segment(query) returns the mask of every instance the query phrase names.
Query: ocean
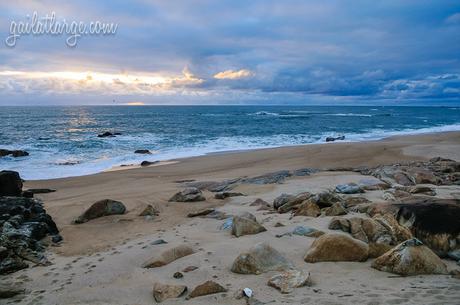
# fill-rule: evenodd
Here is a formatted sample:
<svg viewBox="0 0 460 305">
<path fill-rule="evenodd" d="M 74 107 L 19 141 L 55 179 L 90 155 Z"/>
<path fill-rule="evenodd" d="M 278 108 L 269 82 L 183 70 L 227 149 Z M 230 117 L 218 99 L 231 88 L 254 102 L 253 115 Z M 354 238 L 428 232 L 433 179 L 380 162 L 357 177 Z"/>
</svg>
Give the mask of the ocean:
<svg viewBox="0 0 460 305">
<path fill-rule="evenodd" d="M 19 171 L 24 179 L 44 179 L 84 175 L 100 172 L 124 164 L 138 164 L 143 160 L 155 161 L 201 155 L 208 153 L 307 144 L 323 143 L 327 136 L 345 135 L 345 141 L 375 140 L 390 136 L 397 135 L 460 130 L 460 107 L 456 107 L 330 106 L 51 106 L 47 107 L 0 107 L 0 148 L 27 150 L 31 155 L 18 158 L 6 157 L 0 158 L 0 170 L 7 169 Z M 120 137 L 100 138 L 96 136 L 104 131 L 121 132 Z M 149 149 L 154 154 L 148 155 L 134 154 L 135 149 Z"/>
</svg>

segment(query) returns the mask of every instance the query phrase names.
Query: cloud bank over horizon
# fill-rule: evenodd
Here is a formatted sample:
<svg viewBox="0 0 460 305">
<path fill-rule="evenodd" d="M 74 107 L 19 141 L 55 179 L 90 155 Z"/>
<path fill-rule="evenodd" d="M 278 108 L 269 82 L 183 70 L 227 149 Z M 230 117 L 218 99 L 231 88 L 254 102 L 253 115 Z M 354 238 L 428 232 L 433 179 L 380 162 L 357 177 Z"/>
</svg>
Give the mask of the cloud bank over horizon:
<svg viewBox="0 0 460 305">
<path fill-rule="evenodd" d="M 460 2 L 451 0 L 441 1 L 392 0 L 384 1 L 284 1 L 262 0 L 250 1 L 149 1 L 145 0 L 125 1 L 98 1 L 82 0 L 69 3 L 47 0 L 21 0 L 0 5 L 0 35 L 3 41 L 0 50 L 0 105 L 43 104 L 109 104 L 113 102 L 143 104 L 224 104 L 228 103 L 275 104 L 286 103 L 301 104 L 426 103 L 437 104 L 460 103 Z M 40 17 L 55 11 L 57 19 L 73 20 L 88 23 L 94 21 L 118 23 L 117 34 L 109 36 L 81 36 L 75 49 L 65 45 L 66 36 L 24 36 L 19 38 L 15 47 L 8 47 L 4 42 L 9 34 L 11 21 L 24 21 L 36 10 Z"/>
</svg>

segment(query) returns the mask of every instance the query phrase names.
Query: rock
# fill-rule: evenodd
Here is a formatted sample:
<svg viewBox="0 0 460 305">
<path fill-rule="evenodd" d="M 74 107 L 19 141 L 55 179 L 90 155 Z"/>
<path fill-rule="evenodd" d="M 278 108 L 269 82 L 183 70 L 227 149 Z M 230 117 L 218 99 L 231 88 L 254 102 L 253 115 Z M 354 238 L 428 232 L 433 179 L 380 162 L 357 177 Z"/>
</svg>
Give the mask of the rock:
<svg viewBox="0 0 460 305">
<path fill-rule="evenodd" d="M 333 142 L 339 140 L 344 140 L 345 138 L 345 137 L 343 134 L 342 136 L 334 137 L 326 137 L 325 141 L 328 142 Z"/>
<path fill-rule="evenodd" d="M 142 161 L 140 165 L 143 167 L 145 167 L 155 164 L 159 163 L 159 161 Z"/>
<path fill-rule="evenodd" d="M 311 237 L 318 237 L 324 234 L 324 232 L 317 230 L 313 228 L 301 226 L 297 226 L 293 231 L 284 233 L 282 234 L 276 235 L 276 237 L 288 236 L 295 235 Z"/>
<path fill-rule="evenodd" d="M 260 207 L 256 210 L 270 210 L 271 208 L 270 204 L 267 202 L 259 198 L 257 199 L 248 206 L 257 206 Z"/>
<path fill-rule="evenodd" d="M 394 173 L 393 178 L 397 183 L 402 185 L 405 186 L 409 186 L 414 185 L 414 183 L 406 173 L 402 171 L 397 171 L 399 172 Z"/>
<path fill-rule="evenodd" d="M 136 149 L 134 153 L 139 154 L 151 154 L 151 152 L 149 150 L 145 149 L 138 149 L 137 151 Z"/>
<path fill-rule="evenodd" d="M 398 274 L 404 276 L 426 274 L 448 274 L 446 266 L 438 256 L 421 242 L 417 239 L 413 238 L 402 243 L 397 246 L 376 259 L 372 264 L 372 267 L 378 270 Z"/>
<path fill-rule="evenodd" d="M 195 266 L 189 266 L 185 268 L 182 270 L 182 272 L 187 273 L 195 270 L 199 268 Z"/>
<path fill-rule="evenodd" d="M 331 207 L 327 208 L 326 207 L 325 214 L 327 216 L 338 216 L 347 214 L 347 212 L 343 205 L 341 203 L 337 202 L 338 203 L 334 203 Z"/>
<path fill-rule="evenodd" d="M 184 275 L 180 272 L 175 272 L 173 275 L 174 278 L 179 279 L 184 277 Z"/>
<path fill-rule="evenodd" d="M 233 179 L 228 179 L 220 182 L 212 181 L 200 181 L 187 183 L 187 187 L 195 187 L 201 190 L 206 190 L 212 192 L 218 192 L 229 191 L 238 185 L 238 184 L 241 180 L 241 178 L 235 178 Z"/>
<path fill-rule="evenodd" d="M 20 294 L 21 294 L 25 293 L 25 290 L 21 288 L 18 288 L 14 286 L 7 284 L 0 284 L 0 299 L 6 299 L 11 298 Z"/>
<path fill-rule="evenodd" d="M 238 192 L 231 192 L 225 191 L 223 192 L 219 192 L 215 194 L 215 199 L 224 199 L 230 197 L 242 196 L 246 196 L 245 194 Z"/>
<path fill-rule="evenodd" d="M 207 209 L 203 209 L 196 211 L 191 212 L 187 214 L 187 217 L 191 217 L 204 216 L 212 213 L 216 211 L 215 210 L 214 208 L 205 208 Z"/>
<path fill-rule="evenodd" d="M 228 230 L 232 229 L 233 225 L 233 216 L 228 218 L 227 218 L 223 224 L 218 228 L 221 230 Z"/>
<path fill-rule="evenodd" d="M 21 196 L 23 183 L 18 172 L 6 170 L 2 170 L 1 172 L 0 170 L 0 196 Z"/>
<path fill-rule="evenodd" d="M 103 133 L 98 135 L 98 137 L 104 138 L 105 137 L 114 137 L 118 135 L 121 135 L 121 133 L 116 133 L 118 132 L 112 133 L 107 131 Z"/>
<path fill-rule="evenodd" d="M 449 273 L 452 277 L 456 279 L 460 279 L 460 270 L 451 270 Z"/>
<path fill-rule="evenodd" d="M 321 170 L 314 168 L 303 168 L 301 169 L 293 170 L 292 175 L 297 176 L 308 176 L 315 173 L 319 172 Z"/>
<path fill-rule="evenodd" d="M 363 190 L 366 191 L 385 190 L 390 188 L 392 186 L 388 184 L 389 183 L 373 178 L 375 179 L 362 179 L 358 182 L 358 186 Z"/>
<path fill-rule="evenodd" d="M 325 191 L 318 194 L 317 194 L 313 197 L 316 204 L 321 208 L 329 207 L 333 205 L 335 203 L 344 201 L 342 199 L 342 198 L 333 192 L 329 191 Z"/>
<path fill-rule="evenodd" d="M 231 271 L 240 274 L 259 274 L 270 271 L 282 271 L 294 268 L 293 264 L 267 243 L 263 242 L 255 245 L 247 252 L 239 255 L 232 264 Z"/>
<path fill-rule="evenodd" d="M 294 196 L 292 195 L 286 194 L 284 193 L 278 196 L 278 197 L 274 199 L 273 204 L 274 209 L 276 209 L 276 210 L 280 207 L 288 202 L 289 200 L 294 198 Z"/>
<path fill-rule="evenodd" d="M 196 286 L 193 290 L 188 296 L 188 298 L 192 298 L 202 296 L 219 293 L 226 292 L 228 290 L 219 284 L 213 281 L 206 281 L 206 282 L 200 285 Z"/>
<path fill-rule="evenodd" d="M 398 209 L 396 218 L 400 225 L 408 228 L 416 238 L 420 240 L 438 255 L 442 257 L 446 257 L 447 253 L 456 249 L 460 249 L 460 244 L 457 240 L 460 235 L 460 200 L 446 200 L 431 198 L 422 199 L 418 198 L 408 199 L 405 203 L 395 205 Z"/>
<path fill-rule="evenodd" d="M 241 183 L 250 184 L 271 184 L 280 183 L 284 182 L 285 178 L 290 177 L 291 173 L 287 170 L 282 170 L 276 172 L 270 173 L 255 177 L 242 179 Z"/>
<path fill-rule="evenodd" d="M 75 219 L 74 223 L 79 224 L 87 222 L 93 219 L 105 216 L 114 215 L 120 215 L 125 213 L 126 208 L 122 202 L 117 201 L 110 199 L 103 199 L 93 204 L 81 215 L 76 219 Z"/>
<path fill-rule="evenodd" d="M 185 285 L 175 285 L 167 284 L 155 283 L 153 286 L 153 296 L 156 302 L 161 302 L 167 299 L 174 298 L 178 298 L 186 292 L 187 288 Z"/>
<path fill-rule="evenodd" d="M 419 168 L 415 167 L 417 168 L 411 168 L 407 170 L 406 174 L 414 184 L 432 184 L 437 185 L 441 182 L 439 178 L 434 175 L 432 171 L 423 168 Z"/>
<path fill-rule="evenodd" d="M 351 183 L 347 184 L 341 184 L 336 186 L 335 190 L 337 193 L 348 194 L 352 194 L 363 193 L 364 191 L 355 183 Z"/>
<path fill-rule="evenodd" d="M 155 216 L 159 215 L 159 211 L 154 207 L 150 204 L 148 204 L 139 215 L 140 216 Z"/>
<path fill-rule="evenodd" d="M 408 193 L 413 194 L 422 194 L 431 196 L 435 196 L 436 195 L 436 191 L 432 188 L 427 186 L 415 185 L 417 186 L 412 186 L 407 188 Z"/>
<path fill-rule="evenodd" d="M 248 217 L 234 216 L 232 222 L 232 234 L 237 237 L 253 234 L 258 234 L 258 233 L 266 231 L 266 228 L 258 223 L 255 219 L 256 218 Z"/>
<path fill-rule="evenodd" d="M 42 194 L 56 192 L 56 190 L 55 189 L 41 188 L 34 188 L 30 189 L 25 190 L 34 194 Z"/>
<path fill-rule="evenodd" d="M 268 280 L 268 285 L 277 289 L 282 293 L 288 293 L 292 292 L 296 288 L 311 285 L 310 274 L 306 272 L 302 271 L 294 270 L 289 270 L 273 276 Z"/>
<path fill-rule="evenodd" d="M 311 193 L 307 192 L 303 192 L 291 198 L 285 203 L 278 208 L 278 212 L 281 213 L 285 213 L 292 210 L 293 209 L 297 208 L 300 204 L 306 200 L 308 200 L 312 195 Z"/>
<path fill-rule="evenodd" d="M 29 153 L 25 151 L 21 150 L 12 150 L 0 149 L 0 157 L 8 156 L 9 155 L 15 158 L 18 157 L 30 156 L 29 155 Z"/>
<path fill-rule="evenodd" d="M 361 204 L 365 203 L 369 203 L 372 202 L 363 197 L 349 197 L 345 199 L 344 204 L 345 207 L 348 208 Z"/>
<path fill-rule="evenodd" d="M 305 261 L 310 263 L 330 261 L 364 261 L 368 259 L 369 248 L 367 244 L 359 240 L 355 239 L 343 234 L 337 234 L 334 233 L 330 234 L 325 234 L 319 237 L 314 241 L 304 258 Z"/>
<path fill-rule="evenodd" d="M 458 249 L 456 249 L 451 251 L 447 253 L 447 257 L 448 257 L 454 260 L 459 261 L 460 261 L 460 248 Z"/>
<path fill-rule="evenodd" d="M 204 215 L 205 218 L 214 219 L 220 220 L 225 219 L 228 217 L 226 213 L 218 210 L 216 210 L 208 214 Z"/>
<path fill-rule="evenodd" d="M 177 193 L 172 197 L 168 200 L 171 202 L 190 202 L 205 201 L 206 199 L 202 194 L 202 193 L 198 188 L 190 187 L 189 187 Z"/>
<path fill-rule="evenodd" d="M 274 227 L 284 227 L 286 226 L 282 223 L 280 222 L 276 222 L 278 223 L 275 223 Z"/>
<path fill-rule="evenodd" d="M 159 240 L 156 240 L 150 243 L 152 245 L 167 244 L 167 243 L 166 241 L 162 239 L 157 239 Z"/>
<path fill-rule="evenodd" d="M 46 243 L 40 241 L 49 235 L 54 240 L 58 237 L 60 238 L 58 229 L 55 223 L 50 216 L 46 212 L 41 201 L 32 198 L 18 197 L 8 197 L 4 196 L 0 198 L 0 274 L 5 274 L 14 272 L 29 267 L 29 262 L 38 265 L 45 265 L 48 261 L 44 254 Z"/>
<path fill-rule="evenodd" d="M 166 250 L 159 255 L 148 260 L 141 266 L 144 268 L 154 268 L 164 266 L 176 260 L 189 255 L 195 253 L 193 249 L 189 246 L 185 245 L 182 245 Z"/>
<path fill-rule="evenodd" d="M 294 216 L 301 216 L 318 217 L 321 213 L 321 211 L 319 207 L 314 201 L 315 200 L 307 200 L 299 206 L 299 208 L 294 212 Z"/>
</svg>

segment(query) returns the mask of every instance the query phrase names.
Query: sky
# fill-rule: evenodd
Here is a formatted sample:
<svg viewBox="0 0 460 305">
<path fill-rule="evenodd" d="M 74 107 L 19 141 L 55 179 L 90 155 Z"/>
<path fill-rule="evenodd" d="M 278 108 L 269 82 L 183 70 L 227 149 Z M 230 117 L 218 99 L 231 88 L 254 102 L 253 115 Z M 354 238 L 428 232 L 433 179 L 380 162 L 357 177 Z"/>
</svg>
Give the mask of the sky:
<svg viewBox="0 0 460 305">
<path fill-rule="evenodd" d="M 460 104 L 460 0 L 372 0 L 302 1 L 280 0 L 226 1 L 198 0 L 179 1 L 169 0 L 102 0 L 57 1 L 39 0 L 0 0 L 0 105 L 141 104 L 373 104 L 429 105 Z M 109 35 L 80 35 L 74 47 L 67 44 L 70 34 L 28 34 L 19 24 L 30 23 L 35 11 L 40 19 L 55 12 L 56 23 L 80 22 L 87 26 L 98 22 L 116 24 L 116 32 Z M 12 35 L 18 35 L 14 47 L 8 38 Z"/>
</svg>

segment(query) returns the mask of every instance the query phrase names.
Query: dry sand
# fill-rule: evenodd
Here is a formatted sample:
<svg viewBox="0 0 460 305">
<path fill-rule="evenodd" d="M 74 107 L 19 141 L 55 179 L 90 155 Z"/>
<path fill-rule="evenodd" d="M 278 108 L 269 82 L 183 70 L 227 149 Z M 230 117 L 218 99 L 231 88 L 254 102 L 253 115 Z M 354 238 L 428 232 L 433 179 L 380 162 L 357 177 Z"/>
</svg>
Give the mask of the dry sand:
<svg viewBox="0 0 460 305">
<path fill-rule="evenodd" d="M 48 254 L 53 262 L 52 266 L 28 268 L 0 279 L 22 285 L 30 292 L 19 304 L 153 304 L 152 285 L 155 281 L 186 284 L 190 289 L 207 280 L 214 280 L 230 289 L 228 293 L 212 295 L 189 300 L 182 299 L 169 299 L 163 304 L 245 304 L 244 300 L 234 299 L 234 292 L 241 288 L 250 287 L 260 301 L 272 304 L 460 304 L 460 281 L 449 276 L 429 276 L 401 277 L 371 269 L 371 259 L 364 263 L 304 263 L 303 257 L 314 238 L 296 236 L 276 238 L 276 234 L 286 232 L 298 225 L 305 225 L 326 231 L 331 217 L 297 217 L 289 219 L 290 214 L 271 214 L 248 205 L 258 197 L 270 202 L 281 193 L 315 192 L 331 188 L 340 183 L 356 182 L 364 177 L 359 174 L 348 172 L 321 172 L 310 176 L 289 178 L 282 184 L 258 185 L 242 185 L 235 189 L 248 195 L 220 200 L 213 199 L 212 193 L 205 192 L 207 202 L 191 203 L 167 203 L 168 199 L 184 186 L 178 180 L 194 179 L 201 181 L 214 181 L 245 176 L 254 176 L 280 170 L 310 167 L 325 168 L 386 164 L 410 160 L 423 160 L 438 156 L 460 160 L 460 132 L 388 138 L 380 141 L 356 143 L 337 143 L 289 147 L 212 155 L 178 160 L 159 166 L 111 171 L 89 176 L 26 182 L 25 188 L 57 188 L 55 193 L 36 195 L 45 202 L 45 207 L 60 228 L 64 241 L 60 247 L 50 247 Z M 293 261 L 298 268 L 310 272 L 314 283 L 312 287 L 297 288 L 292 294 L 282 294 L 265 284 L 274 272 L 258 275 L 238 275 L 229 271 L 235 257 L 258 241 L 266 241 Z M 219 228 L 225 220 L 186 218 L 187 212 L 211 206 L 230 214 L 249 210 L 267 228 L 268 232 L 236 238 Z M 72 225 L 72 221 L 94 202 L 104 198 L 122 201 L 128 208 L 127 214 L 100 218 L 81 225 Z M 143 270 L 140 266 L 146 259 L 164 250 L 183 243 L 191 245 L 197 252 L 163 267 Z M 160 216 L 150 220 L 136 215 L 148 204 L 154 204 L 160 211 Z M 441 197 L 451 198 L 459 194 L 460 187 L 442 186 L 437 189 Z M 197 270 L 185 274 L 184 279 L 176 279 L 171 275 L 190 265 L 199 266 Z M 372 191 L 365 194 L 372 201 L 380 200 L 382 191 Z M 166 240 L 168 244 L 150 245 L 159 238 Z M 445 260 L 450 270 L 458 267 L 454 262 Z M 286 227 L 274 227 L 275 222 L 282 222 Z"/>
</svg>

